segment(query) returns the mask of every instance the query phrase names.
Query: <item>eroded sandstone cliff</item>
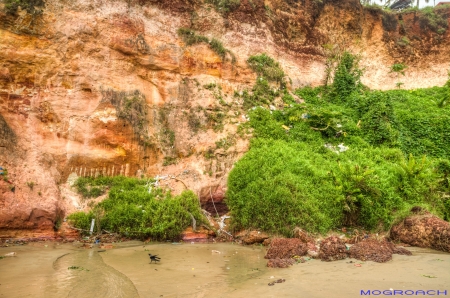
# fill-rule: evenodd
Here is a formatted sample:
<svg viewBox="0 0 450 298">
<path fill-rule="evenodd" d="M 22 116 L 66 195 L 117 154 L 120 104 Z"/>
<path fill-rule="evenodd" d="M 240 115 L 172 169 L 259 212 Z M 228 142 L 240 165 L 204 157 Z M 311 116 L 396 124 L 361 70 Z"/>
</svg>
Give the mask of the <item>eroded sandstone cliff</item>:
<svg viewBox="0 0 450 298">
<path fill-rule="evenodd" d="M 265 52 L 279 61 L 290 80 L 289 89 L 307 85 L 318 85 L 323 82 L 326 56 L 325 44 L 347 48 L 361 55 L 365 73 L 363 82 L 371 88 L 390 89 L 395 87 L 395 76 L 389 73 L 390 65 L 399 62 L 407 63 L 409 68 L 403 81 L 406 88 L 426 87 L 445 84 L 449 64 L 449 31 L 435 32 L 424 26 L 416 12 L 394 16 L 363 8 L 357 0 L 330 1 L 244 0 L 232 11 L 220 11 L 210 4 L 195 0 L 151 1 L 62 1 L 48 0 L 42 14 L 35 17 L 21 10 L 16 15 L 6 13 L 4 5 L 0 3 L 0 165 L 8 170 L 7 179 L 0 180 L 0 237 L 19 235 L 50 235 L 66 214 L 86 207 L 86 203 L 71 189 L 71 182 L 80 176 L 115 175 L 162 177 L 161 184 L 177 192 L 187 187 L 197 192 L 204 207 L 211 210 L 212 199 L 222 211 L 227 174 L 234 163 L 248 148 L 248 137 L 236 134 L 238 124 L 246 121 L 243 105 L 233 94 L 252 87 L 256 76 L 245 63 L 249 56 Z M 205 43 L 187 46 L 176 32 L 182 27 L 192 29 L 209 38 L 217 38 L 236 58 L 236 62 L 220 57 Z M 442 13 L 448 20 L 450 12 Z"/>
</svg>

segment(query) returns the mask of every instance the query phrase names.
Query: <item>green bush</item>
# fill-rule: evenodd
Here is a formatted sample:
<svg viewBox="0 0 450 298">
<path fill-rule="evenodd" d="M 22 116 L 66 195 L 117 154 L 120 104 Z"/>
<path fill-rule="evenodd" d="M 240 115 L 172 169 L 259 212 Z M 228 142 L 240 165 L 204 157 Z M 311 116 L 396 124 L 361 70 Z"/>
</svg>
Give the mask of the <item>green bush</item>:
<svg viewBox="0 0 450 298">
<path fill-rule="evenodd" d="M 448 20 L 447 22 L 448 15 L 444 14 L 445 11 L 437 9 L 431 7 L 427 7 L 419 11 L 419 22 L 421 29 L 428 30 L 441 34 L 445 33 L 448 27 Z"/>
<path fill-rule="evenodd" d="M 85 235 L 89 234 L 90 226 L 91 226 L 91 222 L 95 217 L 93 212 L 87 212 L 89 213 L 81 212 L 77 212 L 70 214 L 67 218 L 68 222 L 75 227 L 82 230 L 81 234 Z"/>
<path fill-rule="evenodd" d="M 432 165 L 421 163 L 410 171 L 401 166 L 410 164 L 398 149 L 370 148 L 359 150 L 353 147 L 351 152 L 344 152 L 339 155 L 305 143 L 276 140 L 261 140 L 252 142 L 252 148 L 235 166 L 229 176 L 227 203 L 230 208 L 235 229 L 257 228 L 270 232 L 290 236 L 294 227 L 298 226 L 311 232 L 325 233 L 331 229 L 343 226 L 360 226 L 367 229 L 386 230 L 403 216 L 415 205 L 425 206 L 429 210 L 441 215 L 445 212 L 445 206 L 430 189 L 434 178 Z"/>
<path fill-rule="evenodd" d="M 325 232 L 340 225 L 342 216 L 339 200 L 339 194 L 334 186 L 327 177 L 326 167 L 317 167 L 316 164 L 328 164 L 327 160 L 319 154 L 313 154 L 305 148 L 298 146 L 291 145 L 284 140 L 262 142 L 251 149 L 236 165 L 231 172 L 228 180 L 227 203 L 231 211 L 233 228 L 237 229 L 248 228 L 255 228 L 274 233 L 290 236 L 294 227 L 301 226 L 309 231 L 320 232 Z"/>
<path fill-rule="evenodd" d="M 331 93 L 326 87 L 298 89 L 295 93 L 306 101 L 302 104 L 293 103 L 282 110 L 271 111 L 261 107 L 249 110 L 250 121 L 245 124 L 247 130 L 252 129 L 253 138 L 250 149 L 243 158 L 236 163 L 228 178 L 227 202 L 232 215 L 232 225 L 234 229 L 257 228 L 270 232 L 290 236 L 294 227 L 298 226 L 309 231 L 322 233 L 334 228 L 344 226 L 355 226 L 373 230 L 386 230 L 409 214 L 412 207 L 419 206 L 445 219 L 450 218 L 450 187 L 450 130 L 450 118 L 447 106 L 438 104 L 447 94 L 447 86 L 413 90 L 369 91 L 359 84 L 359 71 L 351 73 L 355 65 L 350 58 L 337 71 L 336 82 Z M 243 93 L 255 104 L 267 101 L 255 91 L 251 95 Z"/>
<path fill-rule="evenodd" d="M 398 133 L 394 127 L 396 123 L 394 110 L 392 104 L 392 100 L 388 93 L 384 92 L 374 91 L 372 92 L 365 92 L 364 94 L 356 95 L 351 98 L 351 104 L 356 110 L 358 117 L 361 122 L 361 134 L 371 145 L 380 145 L 382 144 L 390 146 L 395 146 L 397 143 L 397 139 Z"/>
<path fill-rule="evenodd" d="M 278 62 L 264 53 L 260 55 L 251 56 L 247 61 L 251 69 L 257 73 L 261 77 L 269 81 L 276 82 L 280 84 L 280 86 L 284 86 L 284 81 L 285 73 L 281 68 Z"/>
<path fill-rule="evenodd" d="M 173 196 L 159 188 L 151 187 L 151 181 L 117 176 L 119 177 L 81 178 L 77 180 L 76 185 L 83 185 L 91 187 L 109 187 L 108 197 L 100 203 L 92 207 L 94 211 L 87 214 L 83 213 L 74 213 L 68 217 L 76 228 L 86 229 L 95 213 L 102 229 L 128 236 L 140 238 L 151 237 L 156 240 L 168 240 L 177 239 L 185 228 L 192 224 L 192 215 L 199 223 L 208 223 L 201 212 L 198 199 L 192 191 L 184 191 L 180 196 Z"/>
<path fill-rule="evenodd" d="M 398 132 L 398 140 L 400 148 L 407 154 L 412 154 L 415 156 L 425 155 L 435 157 L 450 158 L 450 132 L 449 128 L 450 122 L 449 106 L 440 107 L 439 103 L 447 94 L 446 88 L 438 87 L 433 88 L 412 90 L 408 91 L 394 90 L 386 92 L 389 97 L 394 109 L 396 123 L 395 127 Z"/>
<path fill-rule="evenodd" d="M 331 98 L 339 99 L 341 101 L 345 101 L 349 96 L 353 92 L 358 91 L 362 89 L 361 77 L 363 72 L 359 67 L 359 57 L 354 55 L 349 52 L 345 51 L 340 59 L 336 68 L 334 72 L 334 77 L 333 82 L 331 88 Z"/>
</svg>

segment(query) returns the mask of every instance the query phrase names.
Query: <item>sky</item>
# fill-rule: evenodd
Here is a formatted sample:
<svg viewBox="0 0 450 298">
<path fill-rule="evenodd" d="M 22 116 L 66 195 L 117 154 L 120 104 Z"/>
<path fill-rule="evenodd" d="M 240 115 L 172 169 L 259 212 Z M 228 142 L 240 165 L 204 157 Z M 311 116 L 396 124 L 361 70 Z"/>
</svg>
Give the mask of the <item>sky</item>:
<svg viewBox="0 0 450 298">
<path fill-rule="evenodd" d="M 419 7 L 422 8 L 426 7 L 427 6 L 434 6 L 434 3 L 445 2 L 449 0 L 429 0 L 427 4 L 427 1 L 425 0 L 419 0 Z M 372 0 L 372 4 L 376 4 L 383 5 L 386 3 L 386 0 Z M 414 6 L 417 2 L 417 0 L 413 0 Z M 394 3 L 395 1 L 396 0 L 391 0 L 391 3 Z"/>
</svg>

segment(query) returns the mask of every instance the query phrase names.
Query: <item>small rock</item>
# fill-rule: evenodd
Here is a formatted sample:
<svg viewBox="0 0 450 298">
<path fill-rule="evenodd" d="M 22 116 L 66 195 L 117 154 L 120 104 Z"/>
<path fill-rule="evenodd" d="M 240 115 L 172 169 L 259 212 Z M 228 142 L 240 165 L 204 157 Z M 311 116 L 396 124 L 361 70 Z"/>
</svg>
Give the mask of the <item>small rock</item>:
<svg viewBox="0 0 450 298">
<path fill-rule="evenodd" d="M 269 238 L 269 235 L 263 232 L 262 232 L 254 230 L 252 231 L 243 231 L 237 234 L 235 237 L 241 239 L 243 243 L 248 245 L 257 243 L 261 243 L 265 241 L 265 240 Z"/>
</svg>

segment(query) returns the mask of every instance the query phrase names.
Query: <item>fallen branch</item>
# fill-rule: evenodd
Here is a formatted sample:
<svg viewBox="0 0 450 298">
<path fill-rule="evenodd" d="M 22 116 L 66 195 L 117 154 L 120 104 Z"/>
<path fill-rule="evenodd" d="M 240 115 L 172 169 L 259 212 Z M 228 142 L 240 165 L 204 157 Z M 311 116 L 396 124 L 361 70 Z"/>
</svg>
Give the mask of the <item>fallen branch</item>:
<svg viewBox="0 0 450 298">
<path fill-rule="evenodd" d="M 215 232 L 212 228 L 204 224 L 201 224 L 201 226 L 207 229 L 207 230 Z"/>
<path fill-rule="evenodd" d="M 73 227 L 73 226 L 68 225 L 68 227 L 75 230 L 82 231 L 90 232 L 90 230 L 87 230 Z"/>
<path fill-rule="evenodd" d="M 213 204 L 213 206 L 216 212 L 217 217 L 219 217 L 218 212 L 215 205 L 212 195 L 211 187 L 212 188 L 210 185 L 210 194 L 211 200 Z"/>
<path fill-rule="evenodd" d="M 196 221 L 193 215 L 189 212 L 187 212 L 190 216 L 192 220 L 192 227 L 194 232 L 196 232 Z"/>
<path fill-rule="evenodd" d="M 328 126 L 322 129 L 313 127 L 309 127 L 313 130 L 318 131 L 323 131 L 327 130 L 330 126 L 329 124 Z"/>
<path fill-rule="evenodd" d="M 170 179 L 174 179 L 175 181 L 179 181 L 180 182 L 184 185 L 185 189 L 189 189 L 188 188 L 185 182 L 180 179 L 179 179 L 174 176 L 170 176 Z"/>
</svg>

